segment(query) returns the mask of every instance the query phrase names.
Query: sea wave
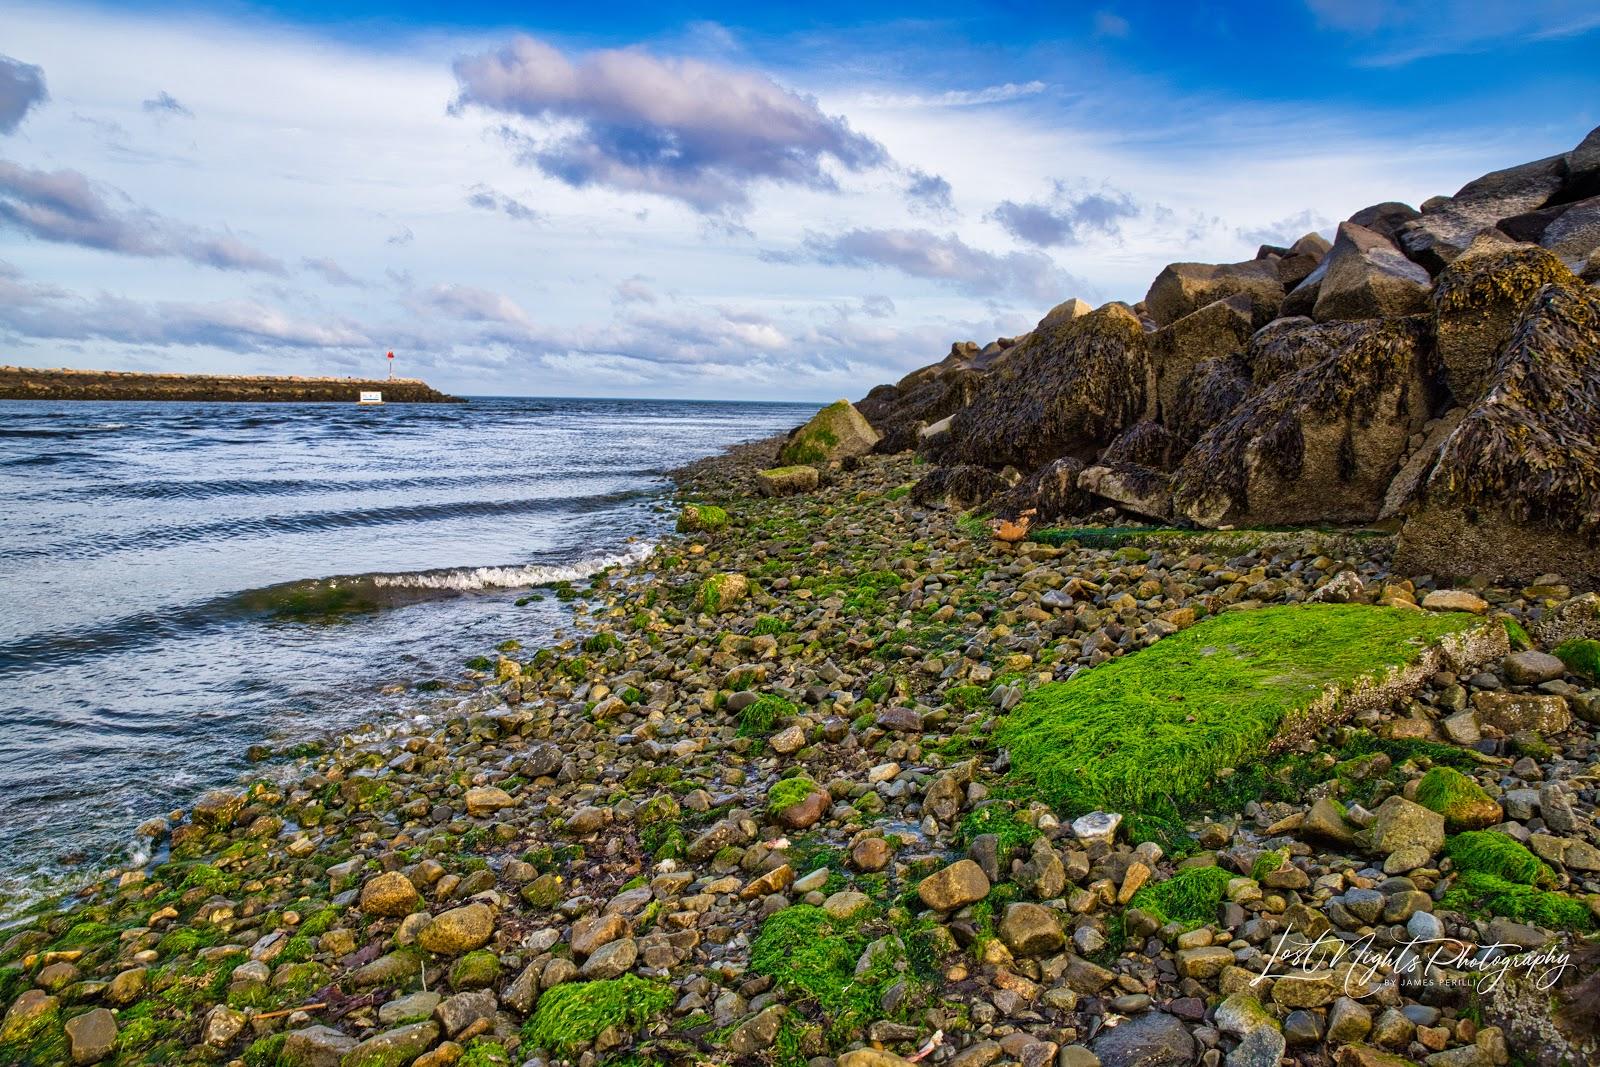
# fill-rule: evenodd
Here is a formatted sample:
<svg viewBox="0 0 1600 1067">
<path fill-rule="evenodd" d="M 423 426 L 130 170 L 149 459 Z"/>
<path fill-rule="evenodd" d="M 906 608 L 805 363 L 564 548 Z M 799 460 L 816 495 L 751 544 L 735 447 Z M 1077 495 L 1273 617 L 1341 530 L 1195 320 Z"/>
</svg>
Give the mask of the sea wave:
<svg viewBox="0 0 1600 1067">
<path fill-rule="evenodd" d="M 390 609 L 432 600 L 482 593 L 547 586 L 581 580 L 616 566 L 629 566 L 647 558 L 655 545 L 639 538 L 616 552 L 559 563 L 494 566 L 391 573 L 374 573 L 290 581 L 162 611 L 141 612 L 79 630 L 38 633 L 0 644 L 0 677 L 54 663 L 69 664 L 85 653 L 103 654 L 230 625 L 249 618 L 311 622 Z"/>
<path fill-rule="evenodd" d="M 482 567 L 372 576 L 375 587 L 468 592 L 479 590 L 528 588 L 587 578 L 610 567 L 641 562 L 649 556 L 653 545 L 641 541 L 616 554 L 581 560 L 568 564 Z"/>
<path fill-rule="evenodd" d="M 304 617 L 372 611 L 422 601 L 477 592 L 529 588 L 580 580 L 612 567 L 640 562 L 648 557 L 654 545 L 638 539 L 617 552 L 558 563 L 452 568 L 409 572 L 360 574 L 294 581 L 236 594 L 226 599 L 236 611 L 292 617 Z"/>
</svg>

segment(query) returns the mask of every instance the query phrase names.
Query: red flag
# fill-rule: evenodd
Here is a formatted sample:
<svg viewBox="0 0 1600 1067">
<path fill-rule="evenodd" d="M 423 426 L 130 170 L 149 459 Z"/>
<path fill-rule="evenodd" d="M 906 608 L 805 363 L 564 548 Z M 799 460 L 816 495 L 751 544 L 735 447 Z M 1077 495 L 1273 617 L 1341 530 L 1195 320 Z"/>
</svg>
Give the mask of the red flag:
<svg viewBox="0 0 1600 1067">
<path fill-rule="evenodd" d="M 391 360 L 395 358 L 394 351 L 389 351 L 387 354 L 387 358 Z"/>
</svg>

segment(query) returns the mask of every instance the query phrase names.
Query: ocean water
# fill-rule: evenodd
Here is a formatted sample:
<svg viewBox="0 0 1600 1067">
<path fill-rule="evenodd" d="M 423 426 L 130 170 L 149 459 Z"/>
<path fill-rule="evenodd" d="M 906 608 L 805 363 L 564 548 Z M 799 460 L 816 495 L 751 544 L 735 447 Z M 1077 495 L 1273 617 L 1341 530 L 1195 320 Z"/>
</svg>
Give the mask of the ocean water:
<svg viewBox="0 0 1600 1067">
<path fill-rule="evenodd" d="M 536 646 L 571 621 L 566 606 L 537 588 L 640 556 L 669 524 L 667 470 L 736 442 L 787 430 L 814 413 L 815 405 L 480 398 L 465 405 L 162 404 L 0 402 L 0 925 L 44 894 L 69 889 L 105 867 L 137 859 L 133 830 L 143 820 L 185 805 L 205 789 L 260 772 L 245 760 L 253 744 L 282 745 L 415 712 L 430 698 L 419 685 L 459 678 L 465 660 L 511 637 Z"/>
</svg>

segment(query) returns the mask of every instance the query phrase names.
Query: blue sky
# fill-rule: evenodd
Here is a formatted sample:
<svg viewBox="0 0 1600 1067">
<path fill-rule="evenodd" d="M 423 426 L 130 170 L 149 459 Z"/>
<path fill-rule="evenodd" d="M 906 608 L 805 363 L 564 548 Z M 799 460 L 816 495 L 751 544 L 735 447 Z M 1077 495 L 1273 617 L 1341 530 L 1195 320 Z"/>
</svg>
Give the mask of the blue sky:
<svg viewBox="0 0 1600 1067">
<path fill-rule="evenodd" d="M 382 373 L 382 351 L 396 348 L 402 369 L 466 393 L 832 399 L 942 357 L 950 342 L 1023 332 L 1060 299 L 1137 300 L 1167 261 L 1247 259 L 1262 241 L 1286 243 L 1383 199 L 1418 203 L 1492 169 L 1567 150 L 1600 120 L 1600 11 L 1591 3 L 1333 2 L 1238 4 L 810 4 L 803 13 L 730 4 L 583 5 L 367 3 L 69 5 L 8 4 L 0 86 L 0 360 L 33 365 L 298 373 Z"/>
</svg>

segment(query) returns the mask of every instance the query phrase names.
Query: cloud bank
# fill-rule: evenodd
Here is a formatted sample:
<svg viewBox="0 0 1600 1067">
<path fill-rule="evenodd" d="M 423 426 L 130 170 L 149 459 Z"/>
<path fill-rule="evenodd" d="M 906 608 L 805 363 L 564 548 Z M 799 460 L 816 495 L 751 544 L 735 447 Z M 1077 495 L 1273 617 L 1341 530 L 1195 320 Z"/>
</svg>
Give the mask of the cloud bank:
<svg viewBox="0 0 1600 1067">
<path fill-rule="evenodd" d="M 222 270 L 285 273 L 282 263 L 230 233 L 208 231 L 171 220 L 149 210 L 132 207 L 122 211 L 113 206 L 80 171 L 65 169 L 53 171 L 33 170 L 0 159 L 0 226 L 8 226 L 40 240 L 142 257 L 173 257 Z"/>
<path fill-rule="evenodd" d="M 45 101 L 48 96 L 41 67 L 23 63 L 7 56 L 0 55 L 0 134 L 9 135 L 14 133 L 30 109 Z"/>
<path fill-rule="evenodd" d="M 506 129 L 522 160 L 575 189 L 591 186 L 669 197 L 707 215 L 737 213 L 748 207 L 751 187 L 763 181 L 831 191 L 837 186 L 827 162 L 858 172 L 885 164 L 888 155 L 879 143 L 852 130 L 844 117 L 824 115 L 814 99 L 783 87 L 766 75 L 688 59 L 663 59 L 639 50 L 602 50 L 571 57 L 535 38 L 520 35 L 496 51 L 462 57 L 453 64 L 460 91 L 452 106 L 457 113 L 473 108 L 535 121 L 540 129 Z"/>
</svg>

